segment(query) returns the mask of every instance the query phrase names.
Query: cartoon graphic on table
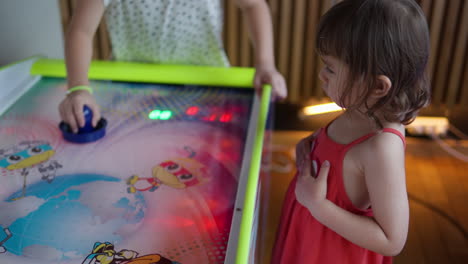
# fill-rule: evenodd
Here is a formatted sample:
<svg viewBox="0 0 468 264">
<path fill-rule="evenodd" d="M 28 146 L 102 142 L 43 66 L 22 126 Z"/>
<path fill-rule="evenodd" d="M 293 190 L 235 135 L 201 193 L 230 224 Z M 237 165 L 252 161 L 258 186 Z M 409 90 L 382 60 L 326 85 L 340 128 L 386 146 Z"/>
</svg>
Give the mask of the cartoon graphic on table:
<svg viewBox="0 0 468 264">
<path fill-rule="evenodd" d="M 93 264 L 97 263 L 102 264 L 179 264 L 168 259 L 158 254 L 154 254 L 146 255 L 138 257 L 138 252 L 131 250 L 124 249 L 117 252 L 114 248 L 114 245 L 108 242 L 102 243 L 96 242 L 91 253 L 86 257 L 82 264 Z"/>
<path fill-rule="evenodd" d="M 153 192 L 162 185 L 165 185 L 177 189 L 182 189 L 198 185 L 204 181 L 207 173 L 204 165 L 192 158 L 197 154 L 187 146 L 185 149 L 189 153 L 189 157 L 178 157 L 170 159 L 160 163 L 152 168 L 152 177 L 141 177 L 137 175 L 133 175 L 127 179 L 127 185 L 129 186 L 127 189 L 128 193 L 134 193 L 138 191 L 142 192 L 147 191 Z"/>
<path fill-rule="evenodd" d="M 11 147 L 0 149 L 0 167 L 4 168 L 11 171 L 16 171 L 20 170 L 20 174 L 23 178 L 22 195 L 11 200 L 17 200 L 26 196 L 27 178 L 33 166 L 37 165 L 38 170 L 42 175 L 41 179 L 50 183 L 55 179 L 56 171 L 63 166 L 56 161 L 50 159 L 55 153 L 55 151 L 47 141 L 33 140 L 35 141 L 23 141 Z"/>
</svg>

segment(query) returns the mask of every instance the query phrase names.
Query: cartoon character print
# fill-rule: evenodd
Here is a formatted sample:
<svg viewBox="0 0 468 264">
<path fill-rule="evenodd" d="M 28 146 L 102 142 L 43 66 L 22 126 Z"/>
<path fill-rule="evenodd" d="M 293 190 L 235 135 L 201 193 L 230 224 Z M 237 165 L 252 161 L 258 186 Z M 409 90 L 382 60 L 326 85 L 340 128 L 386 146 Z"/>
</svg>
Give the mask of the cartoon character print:
<svg viewBox="0 0 468 264">
<path fill-rule="evenodd" d="M 24 177 L 22 195 L 14 199 L 15 200 L 25 197 L 27 182 L 27 177 L 29 174 L 32 167 L 36 165 L 40 174 L 42 175 L 41 179 L 51 183 L 55 178 L 57 169 L 62 168 L 62 165 L 56 161 L 50 159 L 55 153 L 55 151 L 47 141 L 24 141 L 10 148 L 0 149 L 0 167 L 12 171 L 20 170 L 20 175 Z"/>
<path fill-rule="evenodd" d="M 127 189 L 129 193 L 134 193 L 137 191 L 148 191 L 152 192 L 159 188 L 160 185 L 165 185 L 177 189 L 182 189 L 200 184 L 201 183 L 206 172 L 204 165 L 190 158 L 173 158 L 173 159 L 165 161 L 157 165 L 152 168 L 152 177 L 144 178 L 133 174 L 127 181 L 128 187 Z M 143 183 L 139 185 L 136 184 L 141 181 L 143 181 Z"/>
<path fill-rule="evenodd" d="M 42 175 L 41 179 L 50 183 L 55 179 L 57 170 L 63 167 L 61 164 L 54 160 L 53 161 L 47 162 L 40 164 L 39 163 L 38 169 L 39 171 Z"/>
<path fill-rule="evenodd" d="M 206 170 L 205 166 L 194 159 L 195 152 L 192 151 L 188 158 L 174 158 L 160 163 L 152 168 L 152 177 L 140 177 L 137 175 L 133 175 L 127 179 L 127 184 L 128 186 L 127 191 L 130 193 L 134 193 L 138 191 L 142 192 L 147 191 L 153 192 L 161 186 L 159 185 L 165 185 L 177 189 L 182 189 L 198 185 L 205 180 Z"/>
<path fill-rule="evenodd" d="M 108 242 L 102 243 L 96 242 L 91 253 L 86 257 L 82 264 L 179 264 L 181 263 L 174 262 L 164 257 L 159 254 L 155 254 L 145 255 L 138 258 L 138 252 L 131 250 L 124 249 L 117 252 L 114 248 L 114 245 Z"/>
<path fill-rule="evenodd" d="M 4 237 L 0 242 L 0 254 L 2 254 L 6 252 L 8 250 L 3 246 L 12 236 L 12 234 L 8 228 L 3 228 L 0 230 L 4 232 L 1 233 L 3 233 L 1 237 L 5 236 Z"/>
</svg>

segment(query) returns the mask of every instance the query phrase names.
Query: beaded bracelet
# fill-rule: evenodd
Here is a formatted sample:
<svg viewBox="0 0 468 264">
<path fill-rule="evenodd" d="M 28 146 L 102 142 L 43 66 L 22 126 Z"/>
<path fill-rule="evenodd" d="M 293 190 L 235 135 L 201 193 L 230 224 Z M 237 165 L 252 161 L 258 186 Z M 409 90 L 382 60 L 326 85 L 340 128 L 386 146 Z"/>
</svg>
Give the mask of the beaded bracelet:
<svg viewBox="0 0 468 264">
<path fill-rule="evenodd" d="M 85 90 L 89 92 L 91 94 L 93 94 L 93 89 L 89 86 L 83 85 L 79 85 L 81 86 L 76 86 L 69 89 L 68 89 L 66 93 L 67 95 L 76 91 L 81 90 Z"/>
</svg>

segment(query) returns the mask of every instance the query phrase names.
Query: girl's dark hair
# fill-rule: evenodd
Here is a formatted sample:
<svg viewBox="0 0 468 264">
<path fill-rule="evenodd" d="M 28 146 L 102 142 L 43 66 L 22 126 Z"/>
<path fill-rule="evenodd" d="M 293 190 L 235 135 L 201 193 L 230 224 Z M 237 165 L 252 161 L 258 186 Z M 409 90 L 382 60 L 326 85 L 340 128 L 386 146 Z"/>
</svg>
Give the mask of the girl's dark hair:
<svg viewBox="0 0 468 264">
<path fill-rule="evenodd" d="M 430 99 L 430 89 L 426 69 L 429 53 L 429 33 L 427 23 L 423 12 L 414 0 L 344 0 L 331 8 L 321 19 L 316 40 L 316 46 L 319 54 L 333 56 L 346 63 L 349 68 L 349 75 L 347 79 L 347 84 L 340 99 L 340 104 L 353 93 L 352 88 L 356 83 L 363 89 L 357 94 L 353 94 L 353 98 L 358 98 L 358 102 L 351 106 L 345 106 L 349 109 L 357 109 L 363 106 L 367 109 L 366 115 L 376 120 L 377 124 L 382 127 L 381 122 L 375 115 L 376 111 L 383 113 L 383 118 L 390 122 L 411 123 L 416 116 L 419 109 L 427 105 Z M 377 84 L 378 75 L 385 75 L 391 80 L 392 86 L 387 95 L 381 98 L 374 105 L 368 105 L 366 101 Z"/>
</svg>

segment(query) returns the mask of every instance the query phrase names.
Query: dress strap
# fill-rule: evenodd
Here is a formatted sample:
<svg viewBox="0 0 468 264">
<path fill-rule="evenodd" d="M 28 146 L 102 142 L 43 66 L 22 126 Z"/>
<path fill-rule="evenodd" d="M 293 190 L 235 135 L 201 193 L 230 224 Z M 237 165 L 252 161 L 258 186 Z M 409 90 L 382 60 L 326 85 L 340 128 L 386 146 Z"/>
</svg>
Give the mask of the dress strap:
<svg viewBox="0 0 468 264">
<path fill-rule="evenodd" d="M 406 142 L 405 138 L 401 132 L 395 129 L 391 128 L 385 128 L 377 132 L 373 132 L 365 135 L 355 140 L 348 144 L 348 147 L 351 147 L 355 145 L 359 144 L 368 139 L 378 134 L 379 133 L 391 133 L 396 135 L 399 136 L 403 143 L 405 148 L 406 148 Z"/>
<path fill-rule="evenodd" d="M 396 135 L 399 136 L 403 143 L 405 148 L 406 148 L 406 140 L 403 134 L 399 131 L 395 129 L 391 128 L 385 128 L 381 131 L 384 132 L 391 133 Z"/>
<path fill-rule="evenodd" d="M 348 144 L 346 145 L 349 147 L 351 147 L 355 145 L 359 144 L 368 139 L 372 137 L 377 134 L 376 132 L 372 132 L 372 133 L 367 134 L 355 140 Z"/>
</svg>

